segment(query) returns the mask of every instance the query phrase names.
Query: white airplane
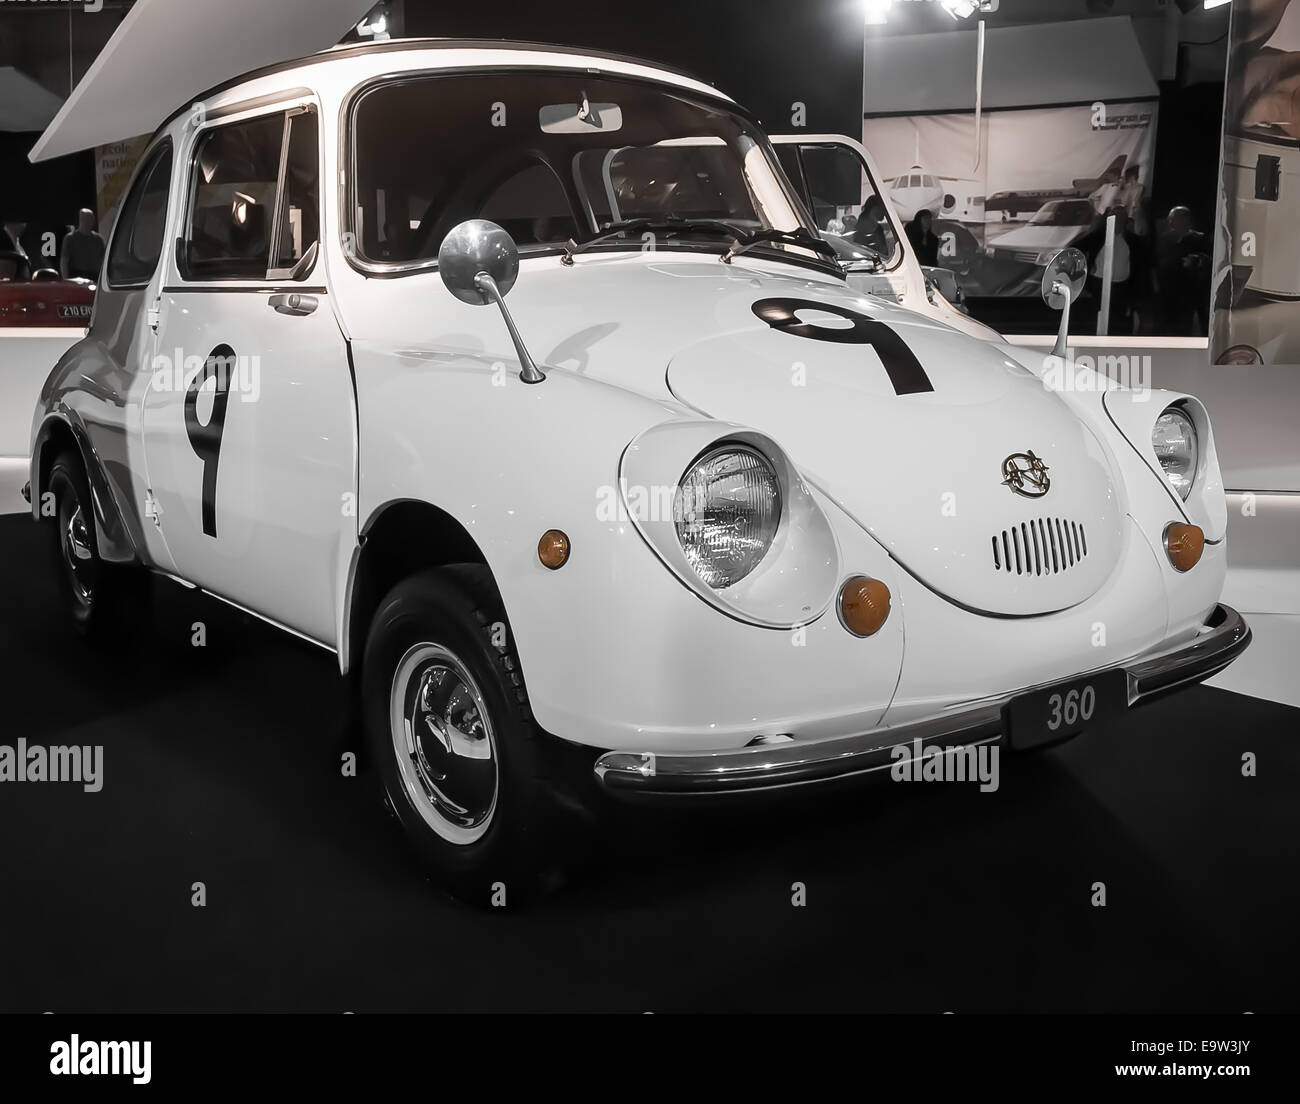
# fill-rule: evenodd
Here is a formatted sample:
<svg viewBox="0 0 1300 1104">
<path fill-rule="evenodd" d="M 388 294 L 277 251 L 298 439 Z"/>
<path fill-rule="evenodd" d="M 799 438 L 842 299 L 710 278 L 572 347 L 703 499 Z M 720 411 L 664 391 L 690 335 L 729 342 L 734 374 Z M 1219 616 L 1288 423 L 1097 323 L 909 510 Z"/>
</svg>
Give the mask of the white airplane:
<svg viewBox="0 0 1300 1104">
<path fill-rule="evenodd" d="M 920 137 L 917 133 L 915 162 L 907 172 L 886 182 L 898 216 L 906 222 L 911 220 L 920 210 L 930 210 L 936 218 L 949 214 L 955 215 L 959 205 L 957 199 L 947 189 L 949 183 L 965 182 L 978 183 L 974 178 L 946 176 L 931 171 L 923 165 L 920 150 Z M 968 208 L 972 206 L 972 200 L 968 197 L 964 205 Z"/>
</svg>

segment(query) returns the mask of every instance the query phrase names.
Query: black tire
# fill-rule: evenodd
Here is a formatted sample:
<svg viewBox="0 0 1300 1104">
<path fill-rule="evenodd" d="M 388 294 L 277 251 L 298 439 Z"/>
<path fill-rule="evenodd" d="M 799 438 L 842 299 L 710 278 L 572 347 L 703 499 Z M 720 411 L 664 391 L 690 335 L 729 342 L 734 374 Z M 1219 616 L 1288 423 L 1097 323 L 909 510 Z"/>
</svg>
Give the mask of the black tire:
<svg viewBox="0 0 1300 1104">
<path fill-rule="evenodd" d="M 121 639 L 123 634 L 148 618 L 149 576 L 138 567 L 105 563 L 99 555 L 96 522 L 92 499 L 81 458 L 74 452 L 62 452 L 53 462 L 46 487 L 55 497 L 55 517 L 49 529 L 60 595 L 77 631 L 93 643 L 107 644 Z"/>
<path fill-rule="evenodd" d="M 510 906 L 530 897 L 550 881 L 561 858 L 558 847 L 562 814 L 553 796 L 539 747 L 540 733 L 532 717 L 522 673 L 499 594 L 487 569 L 478 565 L 458 565 L 416 575 L 398 584 L 383 600 L 371 625 L 363 660 L 362 707 L 368 748 L 391 809 L 437 882 L 455 896 L 479 906 Z M 460 682 L 452 700 L 484 704 L 488 748 L 495 761 L 495 788 L 485 822 L 470 824 L 487 802 L 480 784 L 487 771 L 473 756 L 440 751 L 441 740 L 425 758 L 423 750 L 408 750 L 404 763 L 399 761 L 399 738 L 411 749 L 410 733 L 420 728 L 417 720 L 407 721 L 399 732 L 395 716 L 410 717 L 400 703 L 427 702 L 418 686 L 422 662 L 431 664 L 438 687 Z M 430 777 L 453 781 L 452 772 L 478 772 L 459 790 L 477 799 L 450 803 L 464 812 L 464 823 L 450 826 L 436 807 L 447 799 Z M 447 675 L 448 656 L 459 662 L 463 671 Z M 423 712 L 413 705 L 422 720 L 442 713 L 442 706 Z M 455 731 L 484 733 L 483 726 L 460 724 Z M 461 717 L 478 719 L 477 704 Z M 447 655 L 426 655 L 429 649 L 443 649 Z M 449 840 L 447 831 L 465 837 Z"/>
</svg>

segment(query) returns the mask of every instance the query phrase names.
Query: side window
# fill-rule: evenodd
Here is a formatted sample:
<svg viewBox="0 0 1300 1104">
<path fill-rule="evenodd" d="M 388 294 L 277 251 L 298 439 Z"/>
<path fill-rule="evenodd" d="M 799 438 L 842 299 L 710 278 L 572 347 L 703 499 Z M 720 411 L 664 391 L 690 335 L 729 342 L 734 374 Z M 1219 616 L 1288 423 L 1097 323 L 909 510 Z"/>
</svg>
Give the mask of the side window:
<svg viewBox="0 0 1300 1104">
<path fill-rule="evenodd" d="M 319 195 L 318 126 L 316 112 L 308 110 L 289 115 L 289 137 L 286 147 L 283 196 L 281 202 L 276 251 L 271 264 L 272 269 L 292 269 L 319 237 Z"/>
<path fill-rule="evenodd" d="M 820 230 L 851 239 L 854 244 L 868 247 L 880 255 L 889 267 L 902 257 L 898 238 L 881 199 L 866 172 L 864 165 L 855 151 L 845 146 L 800 145 L 803 170 L 815 220 Z"/>
<path fill-rule="evenodd" d="M 152 278 L 162 251 L 173 156 L 169 141 L 154 154 L 150 163 L 142 170 L 122 207 L 115 226 L 107 268 L 107 276 L 111 285 L 121 287 L 145 284 Z"/>
<path fill-rule="evenodd" d="M 194 162 L 194 180 L 184 254 L 184 276 L 189 279 L 233 278 L 238 279 L 266 279 L 270 263 L 272 232 L 287 117 L 281 113 L 214 128 L 200 138 Z"/>
</svg>

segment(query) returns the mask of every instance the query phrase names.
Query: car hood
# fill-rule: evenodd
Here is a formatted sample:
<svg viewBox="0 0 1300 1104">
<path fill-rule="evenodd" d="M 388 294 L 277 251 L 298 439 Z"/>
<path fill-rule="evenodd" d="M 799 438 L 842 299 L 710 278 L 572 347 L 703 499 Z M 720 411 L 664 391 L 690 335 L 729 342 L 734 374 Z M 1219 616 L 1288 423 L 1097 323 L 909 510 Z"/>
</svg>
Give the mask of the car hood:
<svg viewBox="0 0 1300 1104">
<path fill-rule="evenodd" d="M 716 259 L 662 257 L 637 261 L 582 257 L 576 266 L 523 273 L 509 301 L 523 335 L 550 365 L 683 405 L 701 414 L 761 431 L 780 443 L 808 480 L 861 524 L 916 578 L 964 607 L 998 615 L 1035 615 L 1069 608 L 1096 593 L 1118 563 L 1122 532 L 1119 498 L 1105 448 L 1059 396 L 993 346 L 881 300 L 857 294 L 835 279 L 745 257 L 726 267 Z M 1004 463 L 1026 468 L 1030 452 L 1046 466 L 1047 493 L 1035 498 L 1017 494 L 1005 480 Z M 845 334 L 868 332 L 875 344 L 845 341 Z M 1038 489 L 1022 478 L 1027 495 Z"/>
<path fill-rule="evenodd" d="M 1087 228 L 1078 226 L 1026 225 L 994 239 L 990 244 L 996 248 L 1034 248 L 1042 250 L 1053 247 L 1062 247 L 1075 240 L 1086 232 Z"/>
</svg>

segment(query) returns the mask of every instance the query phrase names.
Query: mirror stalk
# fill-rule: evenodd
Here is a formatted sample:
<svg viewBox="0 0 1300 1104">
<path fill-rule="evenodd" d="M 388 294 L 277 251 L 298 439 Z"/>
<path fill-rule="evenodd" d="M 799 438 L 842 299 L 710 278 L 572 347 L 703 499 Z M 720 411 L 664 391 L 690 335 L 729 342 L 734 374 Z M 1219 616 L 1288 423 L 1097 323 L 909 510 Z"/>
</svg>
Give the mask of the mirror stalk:
<svg viewBox="0 0 1300 1104">
<path fill-rule="evenodd" d="M 521 365 L 520 378 L 526 384 L 541 383 L 547 378 L 528 352 L 504 299 L 514 285 L 519 273 L 519 254 L 515 242 L 503 228 L 487 220 L 475 219 L 460 223 L 448 233 L 439 250 L 438 267 L 444 285 L 461 302 L 474 306 L 497 305 L 508 329 Z"/>
<path fill-rule="evenodd" d="M 1053 255 L 1044 268 L 1041 286 L 1043 297 L 1048 306 L 1062 312 L 1061 324 L 1052 355 L 1063 360 L 1068 358 L 1069 326 L 1072 302 L 1079 297 L 1084 288 L 1088 273 L 1087 257 L 1077 248 L 1066 248 Z"/>
<path fill-rule="evenodd" d="M 1068 342 L 1072 295 L 1069 285 L 1058 280 L 1054 286 L 1054 294 L 1061 296 L 1065 299 L 1057 340 L 1053 350 L 1053 356 L 1066 360 L 1068 359 Z"/>
<path fill-rule="evenodd" d="M 475 278 L 475 286 L 488 300 L 496 304 L 500 310 L 515 347 L 521 366 L 520 377 L 523 382 L 530 384 L 543 382 L 547 377 L 537 365 L 528 351 L 515 325 L 511 314 L 494 278 L 488 272 L 479 272 Z"/>
</svg>

